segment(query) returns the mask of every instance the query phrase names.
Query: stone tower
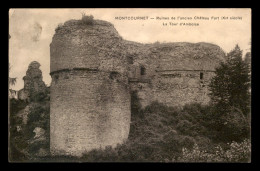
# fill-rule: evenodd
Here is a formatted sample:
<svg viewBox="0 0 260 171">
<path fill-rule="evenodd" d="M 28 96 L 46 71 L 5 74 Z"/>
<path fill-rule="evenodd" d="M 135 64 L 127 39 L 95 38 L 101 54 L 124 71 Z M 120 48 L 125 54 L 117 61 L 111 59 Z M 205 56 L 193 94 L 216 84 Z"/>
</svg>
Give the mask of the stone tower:
<svg viewBox="0 0 260 171">
<path fill-rule="evenodd" d="M 36 61 L 34 61 L 29 64 L 28 69 L 26 72 L 26 76 L 23 77 L 24 83 L 24 88 L 19 91 L 18 92 L 18 98 L 22 100 L 28 100 L 38 93 L 45 93 L 46 89 L 46 86 L 43 80 L 42 79 L 42 71 L 38 68 L 40 68 L 40 63 Z"/>
<path fill-rule="evenodd" d="M 122 40 L 112 24 L 106 22 L 83 17 L 83 20 L 70 20 L 61 25 L 57 28 L 50 45 L 51 66 L 50 70 L 52 79 L 50 91 L 50 150 L 53 155 L 66 155 L 81 156 L 84 152 L 89 151 L 95 148 L 103 148 L 108 145 L 114 147 L 119 143 L 123 143 L 128 137 L 130 126 L 130 95 L 127 74 L 127 59 L 123 51 Z"/>
</svg>

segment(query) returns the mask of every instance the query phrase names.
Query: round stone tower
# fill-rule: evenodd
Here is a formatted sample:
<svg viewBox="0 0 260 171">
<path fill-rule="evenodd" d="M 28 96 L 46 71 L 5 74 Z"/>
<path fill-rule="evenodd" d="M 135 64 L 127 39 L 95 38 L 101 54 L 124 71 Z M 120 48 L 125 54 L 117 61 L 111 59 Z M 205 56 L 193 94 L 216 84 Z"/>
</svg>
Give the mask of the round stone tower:
<svg viewBox="0 0 260 171">
<path fill-rule="evenodd" d="M 98 20 L 94 20 L 90 17 L 86 16 L 79 20 L 70 20 L 57 27 L 50 46 L 51 68 L 51 74 L 52 79 L 50 91 L 50 150 L 53 155 L 67 155 L 80 156 L 85 152 L 89 151 L 96 148 L 103 148 L 106 146 L 110 146 L 114 147 L 118 144 L 123 143 L 128 137 L 130 126 L 130 119 L 131 115 L 130 108 L 130 97 L 127 74 L 127 60 L 126 56 L 123 52 L 122 39 L 117 32 L 111 23 Z"/>
</svg>

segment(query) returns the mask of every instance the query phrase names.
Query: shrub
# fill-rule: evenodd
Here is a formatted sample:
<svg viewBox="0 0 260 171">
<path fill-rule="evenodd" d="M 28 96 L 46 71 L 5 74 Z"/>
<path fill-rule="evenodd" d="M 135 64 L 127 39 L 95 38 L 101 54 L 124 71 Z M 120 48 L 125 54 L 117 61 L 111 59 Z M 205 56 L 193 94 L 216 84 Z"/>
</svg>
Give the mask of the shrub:
<svg viewBox="0 0 260 171">
<path fill-rule="evenodd" d="M 56 26 L 55 31 L 57 31 L 61 29 L 63 25 L 62 23 L 59 23 L 57 27 Z"/>
<path fill-rule="evenodd" d="M 82 18 L 81 23 L 84 24 L 89 25 L 93 24 L 94 21 L 94 17 L 92 16 L 93 15 L 87 16 L 84 14 L 82 14 Z"/>
<path fill-rule="evenodd" d="M 177 131 L 178 129 L 182 134 L 187 135 L 189 135 L 191 133 L 191 129 L 193 124 L 187 120 L 180 120 L 178 123 L 176 129 L 177 127 Z"/>
<path fill-rule="evenodd" d="M 230 145 L 230 149 L 226 151 L 225 156 L 228 160 L 228 161 L 233 162 L 250 162 L 251 160 L 251 141 L 248 139 L 246 139 L 240 143 L 234 142 L 233 141 Z"/>
<path fill-rule="evenodd" d="M 223 125 L 221 132 L 221 134 L 223 141 L 227 142 L 234 141 L 239 141 L 239 142 L 246 138 L 249 138 L 250 134 L 250 128 L 249 123 L 247 119 L 244 115 L 242 111 L 237 108 L 233 107 L 226 113 L 227 114 L 220 119 L 222 119 L 224 124 Z"/>
<path fill-rule="evenodd" d="M 46 97 L 47 99 L 47 91 L 43 91 L 41 92 L 37 92 L 31 93 L 30 100 L 30 101 L 35 102 L 40 102 L 44 100 Z"/>
<path fill-rule="evenodd" d="M 189 150 L 185 148 L 182 149 L 182 156 L 178 158 L 178 161 L 183 162 L 250 162 L 251 158 L 250 159 L 251 153 L 251 144 L 250 140 L 246 139 L 243 142 L 239 143 L 236 142 L 228 143 L 229 149 L 225 151 L 220 145 L 215 146 L 215 150 L 213 152 L 209 152 L 205 150 L 201 150 L 197 144 L 194 145 L 193 149 Z"/>
<path fill-rule="evenodd" d="M 50 113 L 49 105 L 49 101 L 43 101 L 39 102 L 31 102 L 30 104 L 30 108 L 29 112 L 27 116 L 28 117 L 27 124 L 23 124 L 22 119 L 21 117 L 16 116 L 16 114 L 12 114 L 10 120 L 10 146 L 11 150 L 10 157 L 14 161 L 18 161 L 33 160 L 33 159 L 40 148 L 47 149 L 48 152 L 49 148 L 49 111 Z M 46 141 L 32 143 L 28 143 L 33 139 L 34 136 L 34 132 L 33 131 L 36 127 L 40 127 L 44 129 L 46 137 Z M 16 127 L 18 126 L 22 129 L 18 132 Z"/>
<path fill-rule="evenodd" d="M 23 134 L 22 119 L 21 117 L 17 116 L 17 114 L 20 110 L 24 109 L 27 105 L 27 102 L 20 100 L 14 99 L 10 99 L 10 119 L 9 117 L 10 125 L 9 124 L 10 131 L 10 135 L 9 140 L 10 144 L 9 149 L 9 157 L 10 161 L 24 161 L 28 159 L 26 155 L 21 150 L 27 147 L 27 143 L 26 139 Z M 20 127 L 21 129 L 19 132 L 16 127 Z"/>
<path fill-rule="evenodd" d="M 14 162 L 18 162 L 16 161 L 20 162 L 23 161 L 27 161 L 28 159 L 29 158 L 16 147 L 14 142 L 11 141 L 10 143 L 9 152 L 9 161 Z"/>
<path fill-rule="evenodd" d="M 21 100 L 12 98 L 9 102 L 10 102 L 10 106 L 9 111 L 10 109 L 10 115 L 14 115 L 16 114 L 21 110 L 25 108 L 28 104 L 28 102 Z"/>
</svg>

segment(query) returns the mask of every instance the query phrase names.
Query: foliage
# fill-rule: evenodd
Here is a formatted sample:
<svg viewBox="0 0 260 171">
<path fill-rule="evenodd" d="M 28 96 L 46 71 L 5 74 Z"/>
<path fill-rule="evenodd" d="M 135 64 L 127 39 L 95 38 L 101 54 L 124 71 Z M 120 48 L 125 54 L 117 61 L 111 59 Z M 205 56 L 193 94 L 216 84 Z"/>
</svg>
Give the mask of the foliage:
<svg viewBox="0 0 260 171">
<path fill-rule="evenodd" d="M 31 102 L 39 102 L 43 101 L 47 98 L 49 91 L 48 93 L 48 89 L 46 89 L 43 91 L 36 92 L 32 91 L 30 93 L 30 97 L 29 97 Z"/>
<path fill-rule="evenodd" d="M 13 78 L 9 77 L 9 85 L 15 85 L 16 81 L 17 78 Z"/>
<path fill-rule="evenodd" d="M 92 15 L 88 16 L 84 15 L 86 14 L 84 13 L 83 12 L 82 17 L 81 23 L 84 24 L 89 25 L 93 24 L 94 20 L 94 17 Z"/>
<path fill-rule="evenodd" d="M 31 107 L 30 112 L 28 115 L 28 119 L 27 123 L 29 130 L 30 128 L 29 132 L 33 133 L 32 132 L 35 127 L 40 127 L 44 129 L 45 130 L 49 130 L 49 113 L 50 111 L 49 106 L 49 102 L 44 102 L 40 103 L 31 103 Z"/>
<path fill-rule="evenodd" d="M 246 62 L 242 60 L 242 51 L 239 47 L 238 44 L 231 52 L 227 54 L 227 59 L 226 63 L 222 62 L 218 68 L 216 68 L 216 75 L 212 79 L 209 87 L 211 91 L 210 95 L 213 103 L 213 109 L 210 113 L 211 122 L 210 120 L 208 130 L 211 130 L 213 133 L 213 139 L 218 142 L 225 142 L 236 141 L 240 142 L 244 139 L 250 137 L 250 94 L 249 90 L 250 86 L 250 71 L 249 66 Z"/>
<path fill-rule="evenodd" d="M 196 143 L 193 148 L 194 149 L 189 150 L 185 148 L 182 149 L 182 156 L 178 158 L 178 161 L 183 162 L 250 162 L 251 158 L 251 142 L 249 139 L 245 139 L 243 142 L 239 143 L 236 142 L 228 143 L 228 148 L 229 149 L 225 150 L 219 145 L 216 146 L 214 152 L 210 152 L 203 150 L 202 151 Z"/>
<path fill-rule="evenodd" d="M 37 127 L 39 127 L 45 130 L 45 133 L 46 141 L 40 143 L 34 144 L 30 144 L 28 148 L 29 148 L 31 154 L 34 153 L 36 153 L 37 150 L 41 148 L 47 148 L 49 151 L 49 143 L 50 123 L 50 114 L 49 116 L 50 110 L 49 101 L 44 101 L 40 103 L 31 103 L 31 107 L 30 111 L 28 115 L 28 119 L 24 134 L 27 138 L 29 140 L 33 140 L 34 135 L 35 137 L 33 130 Z"/>
<path fill-rule="evenodd" d="M 33 160 L 37 158 L 37 156 L 35 156 L 40 148 L 47 149 L 49 152 L 49 134 L 50 130 L 49 119 L 49 100 L 45 100 L 40 102 L 30 102 L 29 104 L 26 102 L 21 100 L 11 99 L 10 110 L 10 158 L 9 156 L 10 161 L 29 161 Z M 33 139 L 34 135 L 33 130 L 37 127 L 43 128 L 45 131 L 46 141 L 40 141 L 33 143 Z M 18 116 L 18 113 L 24 109 L 27 105 L 30 109 L 27 117 L 28 117 L 27 124 L 23 123 L 21 116 Z"/>
<path fill-rule="evenodd" d="M 10 98 L 10 110 L 9 108 L 10 112 L 10 115 L 14 115 L 16 114 L 21 110 L 25 108 L 28 104 L 28 102 L 21 100 L 12 98 L 11 100 Z"/>
<path fill-rule="evenodd" d="M 250 124 L 248 118 L 245 117 L 240 109 L 233 107 L 225 114 L 225 115 L 220 118 L 221 119 L 223 124 L 221 124 L 222 128 L 220 129 L 221 141 L 225 142 L 236 141 L 240 142 L 241 141 L 246 138 L 249 138 L 250 136 Z"/>
<path fill-rule="evenodd" d="M 227 59 L 226 63 L 222 62 L 218 68 L 216 68 L 216 73 L 215 77 L 213 77 L 209 86 L 211 93 L 210 93 L 212 101 L 219 106 L 219 110 L 224 113 L 229 110 L 230 105 L 241 109 L 244 115 L 248 115 L 250 108 L 250 96 L 249 92 L 250 84 L 250 79 L 249 72 L 250 72 L 248 64 L 242 60 L 242 51 L 239 47 L 238 44 L 231 52 L 227 54 Z"/>
<path fill-rule="evenodd" d="M 24 136 L 22 131 L 18 131 L 19 129 L 18 130 L 19 126 L 22 130 L 23 129 L 22 124 L 22 118 L 18 116 L 17 115 L 18 112 L 23 109 L 28 105 L 28 103 L 20 100 L 14 99 L 10 99 L 10 116 L 9 120 L 10 122 L 9 129 L 10 133 L 9 140 L 9 160 L 12 161 L 24 161 L 28 159 L 26 155 L 26 154 L 23 153 L 21 149 L 25 149 L 27 146 L 27 141 L 25 137 Z"/>
</svg>

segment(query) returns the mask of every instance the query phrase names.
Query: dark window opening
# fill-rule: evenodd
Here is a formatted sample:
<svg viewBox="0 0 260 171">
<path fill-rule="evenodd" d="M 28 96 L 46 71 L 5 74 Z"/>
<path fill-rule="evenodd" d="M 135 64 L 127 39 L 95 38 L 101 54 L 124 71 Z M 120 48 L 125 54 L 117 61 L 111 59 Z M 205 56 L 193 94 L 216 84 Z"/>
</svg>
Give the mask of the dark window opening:
<svg viewBox="0 0 260 171">
<path fill-rule="evenodd" d="M 133 64 L 133 57 L 132 56 L 128 56 L 127 60 L 128 58 L 128 63 L 131 64 Z"/>
<path fill-rule="evenodd" d="M 141 75 L 145 75 L 145 69 L 142 65 L 141 68 Z"/>
<path fill-rule="evenodd" d="M 203 79 L 203 73 L 201 71 L 200 75 L 200 79 Z"/>
<path fill-rule="evenodd" d="M 109 78 L 113 80 L 117 78 L 119 74 L 118 72 L 114 71 L 112 71 L 109 76 Z"/>
</svg>

